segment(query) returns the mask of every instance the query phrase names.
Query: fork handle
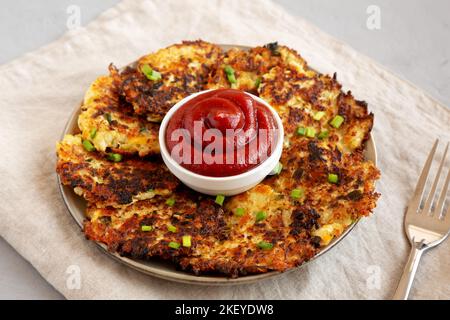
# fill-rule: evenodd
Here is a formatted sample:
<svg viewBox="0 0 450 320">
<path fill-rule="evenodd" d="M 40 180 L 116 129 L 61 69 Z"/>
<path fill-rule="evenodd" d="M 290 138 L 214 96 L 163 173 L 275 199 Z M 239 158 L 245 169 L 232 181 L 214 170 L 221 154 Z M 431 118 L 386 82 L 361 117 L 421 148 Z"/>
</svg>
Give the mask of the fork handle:
<svg viewBox="0 0 450 320">
<path fill-rule="evenodd" d="M 420 249 L 415 245 L 413 245 L 407 262 L 395 293 L 392 300 L 407 300 L 409 295 L 410 290 L 412 286 L 413 280 L 422 255 L 425 249 Z"/>
</svg>

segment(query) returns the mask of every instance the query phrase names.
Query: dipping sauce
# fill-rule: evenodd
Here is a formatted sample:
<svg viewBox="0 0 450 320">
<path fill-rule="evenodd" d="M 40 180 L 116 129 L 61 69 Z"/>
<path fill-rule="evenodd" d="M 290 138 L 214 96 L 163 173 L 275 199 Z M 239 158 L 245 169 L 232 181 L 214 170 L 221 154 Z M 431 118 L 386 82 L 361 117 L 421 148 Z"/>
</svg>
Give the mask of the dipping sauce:
<svg viewBox="0 0 450 320">
<path fill-rule="evenodd" d="M 176 111 L 169 120 L 165 134 L 165 140 L 169 153 L 183 167 L 195 173 L 207 176 L 218 177 L 232 176 L 246 172 L 263 162 L 271 153 L 277 141 L 277 125 L 271 111 L 263 104 L 258 102 L 251 96 L 240 90 L 228 89 L 219 89 L 203 93 L 188 101 Z"/>
</svg>

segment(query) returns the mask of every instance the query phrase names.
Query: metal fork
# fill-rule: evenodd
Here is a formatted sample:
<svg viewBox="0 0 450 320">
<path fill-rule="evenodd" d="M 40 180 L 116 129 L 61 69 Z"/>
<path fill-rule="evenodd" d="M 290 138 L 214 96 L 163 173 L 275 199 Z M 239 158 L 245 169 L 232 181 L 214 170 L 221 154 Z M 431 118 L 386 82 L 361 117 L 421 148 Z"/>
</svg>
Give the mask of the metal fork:
<svg viewBox="0 0 450 320">
<path fill-rule="evenodd" d="M 399 283 L 395 293 L 392 299 L 399 300 L 407 300 L 419 262 L 421 257 L 424 252 L 438 245 L 444 241 L 449 234 L 450 228 L 450 206 L 444 215 L 444 207 L 450 180 L 450 168 L 437 201 L 434 201 L 436 196 L 436 192 L 444 165 L 449 145 L 447 144 L 435 178 L 430 191 L 429 195 L 425 198 L 423 194 L 433 160 L 439 141 L 436 140 L 428 157 L 418 181 L 414 194 L 408 206 L 404 223 L 405 231 L 411 244 L 411 252 Z"/>
</svg>

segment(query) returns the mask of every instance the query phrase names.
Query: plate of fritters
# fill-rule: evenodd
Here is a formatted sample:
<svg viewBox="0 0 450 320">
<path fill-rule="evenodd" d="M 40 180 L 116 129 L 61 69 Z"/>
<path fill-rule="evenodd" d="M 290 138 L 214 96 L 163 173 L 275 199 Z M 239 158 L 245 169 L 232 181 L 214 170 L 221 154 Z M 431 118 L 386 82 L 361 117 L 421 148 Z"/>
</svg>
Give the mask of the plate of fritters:
<svg viewBox="0 0 450 320">
<path fill-rule="evenodd" d="M 359 220 L 372 212 L 379 196 L 374 187 L 381 174 L 376 167 L 376 150 L 371 134 L 374 118 L 366 103 L 355 99 L 350 92 L 344 92 L 335 77 L 322 74 L 309 67 L 303 58 L 294 50 L 276 43 L 253 47 L 218 45 L 198 40 L 175 44 L 147 55 L 122 69 L 110 64 L 109 74 L 98 77 L 89 87 L 81 104 L 70 117 L 61 141 L 57 143 L 57 171 L 61 193 L 68 210 L 89 240 L 93 241 L 107 254 L 128 266 L 151 275 L 179 282 L 214 285 L 247 283 L 292 271 L 326 252 L 349 233 Z M 223 204 L 216 203 L 215 198 L 194 192 L 178 181 L 165 166 L 160 156 L 158 141 L 159 124 L 167 111 L 179 100 L 191 94 L 204 90 L 230 87 L 258 95 L 276 109 L 284 124 L 285 137 L 283 153 L 280 161 L 283 167 L 279 175 L 269 176 L 254 188 L 238 195 L 226 198 Z M 154 79 L 143 74 L 142 69 L 146 64 L 155 71 Z M 224 69 L 227 65 L 233 69 L 236 81 L 230 82 Z M 190 245 L 175 247 L 170 243 L 180 243 L 185 235 L 190 236 Z M 265 212 L 265 220 L 255 219 L 258 212 Z M 332 123 L 337 115 L 344 121 L 340 124 Z M 263 242 L 271 246 L 258 246 Z"/>
</svg>

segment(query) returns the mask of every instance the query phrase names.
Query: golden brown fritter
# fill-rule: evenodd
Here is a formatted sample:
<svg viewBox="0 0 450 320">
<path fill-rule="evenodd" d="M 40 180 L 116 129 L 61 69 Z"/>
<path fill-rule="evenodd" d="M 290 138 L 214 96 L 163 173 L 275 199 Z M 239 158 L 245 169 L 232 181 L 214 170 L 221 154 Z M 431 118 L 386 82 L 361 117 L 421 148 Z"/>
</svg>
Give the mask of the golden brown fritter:
<svg viewBox="0 0 450 320">
<path fill-rule="evenodd" d="M 209 76 L 207 87 L 208 89 L 227 88 L 232 88 L 249 92 L 256 94 L 265 74 L 269 72 L 273 67 L 280 66 L 289 66 L 298 72 L 302 71 L 305 74 L 314 74 L 314 72 L 307 67 L 306 63 L 297 52 L 284 46 L 280 46 L 276 42 L 246 50 L 237 48 L 233 48 L 227 51 L 218 61 Z M 230 67 L 234 72 L 234 77 L 236 81 L 231 82 L 226 69 Z"/>
<path fill-rule="evenodd" d="M 381 175 L 372 162 L 363 160 L 362 153 L 358 152 L 351 154 L 343 154 L 332 141 L 325 141 L 303 138 L 299 138 L 294 144 L 284 152 L 280 161 L 283 165 L 283 169 L 279 176 L 273 176 L 266 179 L 266 183 L 270 185 L 278 192 L 291 199 L 294 203 L 299 202 L 315 209 L 320 216 L 319 220 L 320 228 L 312 230 L 312 234 L 321 237 L 321 245 L 327 245 L 334 236 L 338 236 L 352 223 L 360 217 L 369 215 L 375 207 L 379 194 L 375 192 L 375 182 Z M 296 200 L 291 197 L 291 192 L 296 189 L 300 191 L 301 196 Z M 331 173 L 338 177 L 337 183 L 332 183 L 328 180 Z"/>
<path fill-rule="evenodd" d="M 135 115 L 132 108 L 126 103 L 120 99 L 112 84 L 112 78 L 107 76 L 101 76 L 94 81 L 86 93 L 78 120 L 78 124 L 81 131 L 83 139 L 90 140 L 97 150 L 105 153 L 111 151 L 122 154 L 136 154 L 143 156 L 155 154 L 159 154 L 159 146 L 158 139 L 159 125 L 148 121 Z"/>
<path fill-rule="evenodd" d="M 285 53 L 288 62 L 275 67 L 265 74 L 258 91 L 260 96 L 277 110 L 284 124 L 285 141 L 281 162 L 284 168 L 280 176 L 268 178 L 271 184 L 279 193 L 287 194 L 295 189 L 301 190 L 302 198 L 313 205 L 319 214 L 321 227 L 312 231 L 313 235 L 320 236 L 322 246 L 327 245 L 333 237 L 338 236 L 354 221 L 360 217 L 368 215 L 375 207 L 379 196 L 375 191 L 375 182 L 379 177 L 379 172 L 372 162 L 364 160 L 363 151 L 373 125 L 373 114 L 369 113 L 366 102 L 355 100 L 350 92 L 344 94 L 335 76 L 331 77 L 310 70 L 299 56 L 292 53 Z M 330 183 L 327 178 L 329 174 L 338 176 L 338 183 Z M 332 124 L 335 117 L 341 117 L 343 122 L 337 127 Z"/>
<path fill-rule="evenodd" d="M 129 257 L 145 259 L 151 257 L 160 257 L 166 259 L 174 259 L 178 257 L 190 255 L 197 251 L 197 247 L 213 247 L 225 237 L 227 232 L 225 226 L 223 209 L 212 200 L 186 190 L 178 192 L 173 198 L 158 196 L 147 200 L 139 201 L 131 205 L 115 209 L 110 207 L 99 208 L 92 203 L 87 210 L 87 220 L 84 227 L 86 236 L 90 239 L 107 244 L 109 249 Z M 183 237 L 189 237 L 189 247 L 183 241 Z M 172 244 L 179 245 L 175 249 Z"/>
<path fill-rule="evenodd" d="M 363 149 L 368 138 L 373 125 L 373 114 L 369 114 L 366 102 L 354 100 L 350 92 L 346 93 L 342 92 L 341 86 L 334 77 L 318 74 L 307 76 L 288 66 L 273 67 L 270 72 L 264 75 L 262 83 L 259 89 L 259 95 L 276 109 L 284 123 L 286 145 L 290 145 L 292 139 L 298 138 L 297 128 L 313 128 L 316 139 L 321 133 L 329 135 L 326 140 L 337 144 L 341 152 L 350 152 Z M 338 128 L 331 126 L 332 121 L 336 116 L 343 117 L 344 121 Z"/>
<path fill-rule="evenodd" d="M 280 57 L 276 55 L 273 55 L 271 50 L 265 47 L 258 47 L 248 50 L 248 51 L 236 48 L 232 48 L 226 52 L 223 56 L 217 63 L 210 74 L 207 85 L 207 89 L 230 88 L 237 89 L 255 93 L 263 75 L 280 62 Z M 231 67 L 234 72 L 236 83 L 231 83 L 226 72 L 226 67 Z"/>
<path fill-rule="evenodd" d="M 176 44 L 143 57 L 138 62 L 135 68 L 128 67 L 120 74 L 115 67 L 111 66 L 110 71 L 119 92 L 131 104 L 138 115 L 145 115 L 149 121 L 160 122 L 166 113 L 176 102 L 193 93 L 203 90 L 207 81 L 210 70 L 222 53 L 221 47 L 202 41 L 186 41 L 181 44 Z M 144 74 L 144 65 L 161 74 L 152 81 Z"/>
<path fill-rule="evenodd" d="M 83 145 L 81 136 L 66 135 L 63 140 L 57 144 L 57 171 L 63 184 L 72 187 L 75 193 L 98 206 L 119 206 L 131 203 L 138 200 L 147 199 L 157 195 L 169 194 L 178 186 L 178 181 L 160 161 L 154 161 L 135 159 L 125 159 L 120 162 L 112 162 L 99 153 L 86 151 Z"/>
<path fill-rule="evenodd" d="M 320 239 L 312 238 L 311 231 L 317 224 L 318 215 L 312 208 L 291 203 L 289 199 L 274 191 L 269 185 L 260 184 L 254 188 L 242 194 L 230 198 L 224 206 L 226 214 L 226 223 L 229 230 L 229 236 L 223 241 L 211 247 L 197 247 L 197 252 L 180 260 L 181 267 L 197 274 L 208 273 L 221 273 L 234 277 L 241 275 L 260 273 L 274 270 L 281 271 L 297 266 L 313 257 L 318 250 Z"/>
<path fill-rule="evenodd" d="M 313 257 L 320 249 L 328 244 L 333 238 L 341 235 L 349 225 L 361 217 L 369 215 L 374 208 L 379 195 L 374 190 L 374 183 L 379 177 L 379 172 L 371 162 L 364 162 L 360 154 L 350 155 L 342 155 L 336 148 L 332 149 L 315 141 L 302 140 L 283 154 L 282 162 L 285 166 L 280 175 L 267 178 L 263 183 L 242 194 L 229 198 L 224 206 L 229 234 L 228 238 L 211 248 L 197 246 L 197 254 L 184 257 L 179 261 L 181 266 L 198 274 L 213 272 L 219 272 L 234 276 L 271 271 L 272 270 L 283 271 L 299 265 Z M 329 183 L 328 174 L 337 174 L 338 183 Z M 264 218 L 257 221 L 262 212 Z"/>
</svg>

